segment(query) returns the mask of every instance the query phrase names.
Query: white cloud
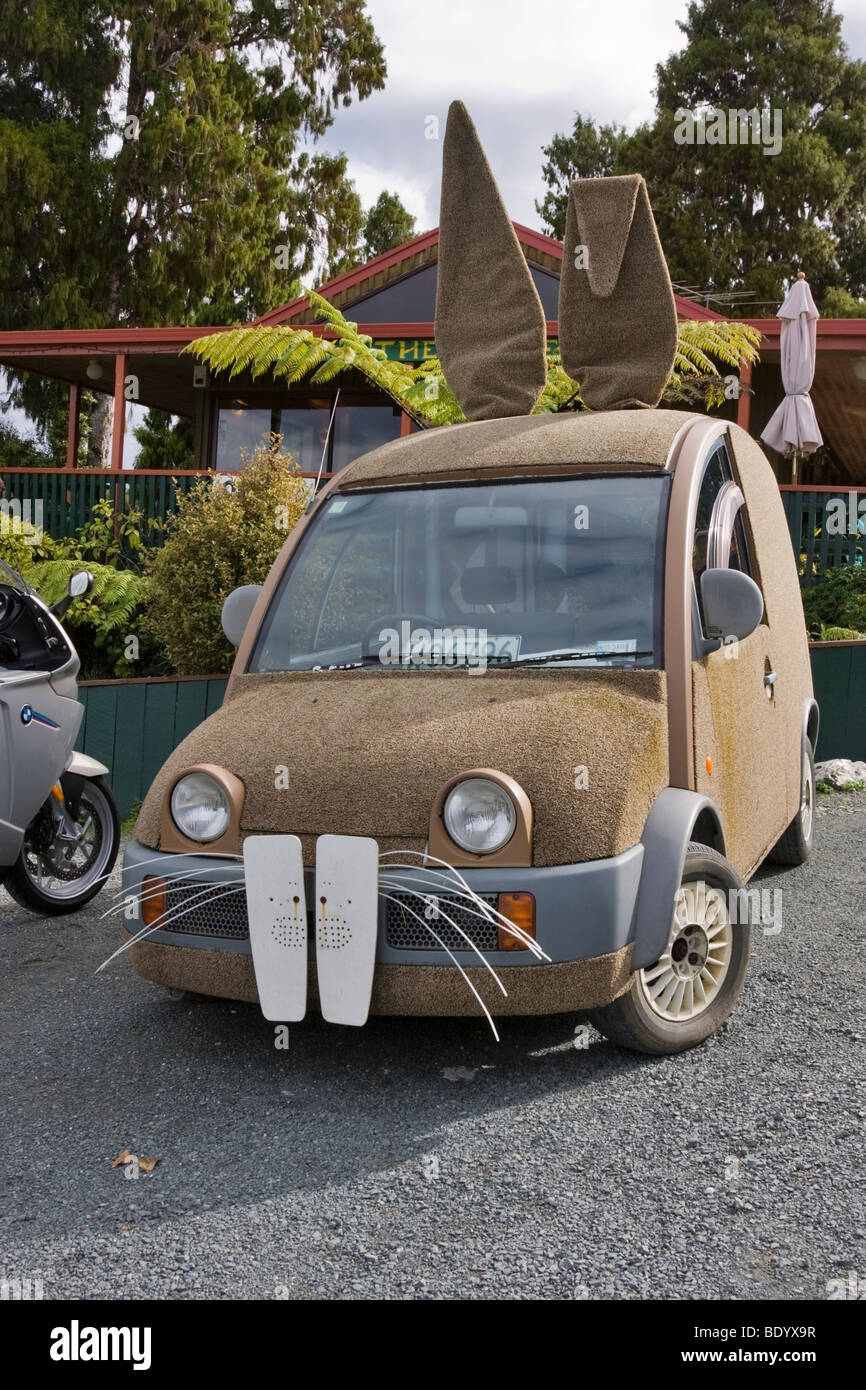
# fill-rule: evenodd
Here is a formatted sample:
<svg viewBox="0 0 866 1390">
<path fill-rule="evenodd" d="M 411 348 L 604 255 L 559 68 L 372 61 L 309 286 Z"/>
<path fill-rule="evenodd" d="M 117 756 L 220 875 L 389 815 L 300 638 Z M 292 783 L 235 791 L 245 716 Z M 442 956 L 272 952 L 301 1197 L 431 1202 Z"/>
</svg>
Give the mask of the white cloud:
<svg viewBox="0 0 866 1390">
<path fill-rule="evenodd" d="M 633 127 L 654 113 L 655 66 L 685 41 L 676 23 L 686 15 L 687 0 L 548 0 L 544 6 L 524 0 L 457 0 L 368 0 L 368 9 L 387 53 L 388 75 L 386 90 L 340 111 L 323 145 L 345 151 L 366 207 L 384 187 L 399 192 L 422 229 L 437 224 L 442 140 L 425 140 L 425 117 L 437 114 L 442 134 L 448 105 L 456 96 L 467 103 L 512 217 L 531 226 L 541 226 L 533 204 L 543 196 L 541 147 L 557 132 L 570 130 L 576 112 Z M 866 57 L 866 0 L 836 0 L 852 57 Z"/>
</svg>

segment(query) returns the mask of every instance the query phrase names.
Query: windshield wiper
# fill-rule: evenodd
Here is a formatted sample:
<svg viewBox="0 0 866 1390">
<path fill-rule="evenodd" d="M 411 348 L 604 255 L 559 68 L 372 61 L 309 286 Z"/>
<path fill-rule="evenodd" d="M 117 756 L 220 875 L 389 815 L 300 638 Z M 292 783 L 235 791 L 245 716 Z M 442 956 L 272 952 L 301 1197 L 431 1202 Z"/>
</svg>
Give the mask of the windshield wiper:
<svg viewBox="0 0 866 1390">
<path fill-rule="evenodd" d="M 620 658 L 634 659 L 654 656 L 653 651 L 649 650 L 622 652 L 601 652 L 596 649 L 563 652 L 537 653 L 514 658 L 491 656 L 487 657 L 487 666 L 494 665 L 498 668 L 592 659 L 601 660 L 610 660 Z"/>
</svg>

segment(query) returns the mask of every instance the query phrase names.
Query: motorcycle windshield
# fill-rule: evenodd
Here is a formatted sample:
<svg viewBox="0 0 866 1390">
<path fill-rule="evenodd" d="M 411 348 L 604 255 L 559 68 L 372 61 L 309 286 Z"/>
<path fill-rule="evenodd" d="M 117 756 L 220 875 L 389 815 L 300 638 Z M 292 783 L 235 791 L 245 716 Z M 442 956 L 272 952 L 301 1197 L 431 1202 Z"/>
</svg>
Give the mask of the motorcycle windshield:
<svg viewBox="0 0 866 1390">
<path fill-rule="evenodd" d="M 25 593 L 30 592 L 29 587 L 21 576 L 9 566 L 0 558 L 0 583 L 16 589 L 20 592 Z"/>
</svg>

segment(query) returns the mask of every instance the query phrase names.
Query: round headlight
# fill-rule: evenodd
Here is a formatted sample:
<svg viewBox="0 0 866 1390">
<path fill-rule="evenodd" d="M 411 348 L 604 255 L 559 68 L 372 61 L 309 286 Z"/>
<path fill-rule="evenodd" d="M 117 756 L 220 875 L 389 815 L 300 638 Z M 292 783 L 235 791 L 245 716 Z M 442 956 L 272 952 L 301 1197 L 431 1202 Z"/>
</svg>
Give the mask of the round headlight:
<svg viewBox="0 0 866 1390">
<path fill-rule="evenodd" d="M 202 842 L 218 839 L 227 829 L 230 821 L 230 809 L 227 795 L 223 787 L 207 773 L 195 772 L 180 779 L 172 791 L 170 806 L 172 818 L 180 832 L 189 839 Z"/>
<path fill-rule="evenodd" d="M 481 854 L 499 851 L 511 838 L 517 825 L 517 813 L 512 799 L 500 785 L 484 778 L 470 778 L 457 784 L 447 796 L 443 810 L 444 823 L 449 835 L 455 843 L 467 852 Z"/>
</svg>

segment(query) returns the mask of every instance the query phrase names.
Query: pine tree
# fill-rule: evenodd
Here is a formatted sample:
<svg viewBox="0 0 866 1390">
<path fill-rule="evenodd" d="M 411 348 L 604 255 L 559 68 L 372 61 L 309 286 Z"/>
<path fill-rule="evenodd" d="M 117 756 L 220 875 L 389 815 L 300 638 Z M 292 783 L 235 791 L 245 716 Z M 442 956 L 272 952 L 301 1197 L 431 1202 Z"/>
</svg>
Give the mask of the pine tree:
<svg viewBox="0 0 866 1390">
<path fill-rule="evenodd" d="M 3 328 L 214 322 L 251 317 L 289 298 L 297 281 L 322 255 L 334 259 L 358 240 L 362 215 L 356 192 L 347 180 L 345 158 L 301 147 L 326 132 L 336 109 L 384 85 L 384 55 L 362 0 L 311 0 L 301 5 L 269 0 L 81 0 L 5 0 L 0 17 L 0 319 Z M 41 405 L 31 386 L 19 394 L 36 409 Z"/>
<path fill-rule="evenodd" d="M 415 218 L 406 210 L 397 194 L 382 190 L 377 200 L 367 212 L 364 227 L 364 258 L 370 259 L 404 243 L 415 235 Z"/>
<path fill-rule="evenodd" d="M 866 295 L 866 64 L 851 59 L 841 38 L 841 21 L 830 0 L 692 0 L 682 24 L 687 44 L 658 67 L 655 121 L 626 137 L 577 126 L 573 137 L 556 137 L 546 153 L 545 179 L 551 191 L 539 207 L 551 227 L 558 227 L 564 209 L 568 177 L 587 172 L 579 164 L 594 135 L 607 159 L 606 173 L 641 172 L 645 175 L 673 280 L 709 289 L 746 289 L 752 293 L 758 313 L 766 312 L 779 299 L 798 268 L 805 269 L 819 303 L 829 291 L 837 303 Z M 778 154 L 765 154 L 762 143 L 677 143 L 678 113 L 709 109 L 781 113 L 781 146 Z"/>
</svg>

